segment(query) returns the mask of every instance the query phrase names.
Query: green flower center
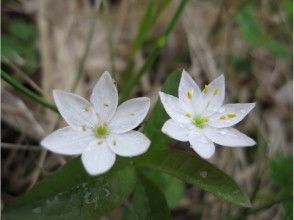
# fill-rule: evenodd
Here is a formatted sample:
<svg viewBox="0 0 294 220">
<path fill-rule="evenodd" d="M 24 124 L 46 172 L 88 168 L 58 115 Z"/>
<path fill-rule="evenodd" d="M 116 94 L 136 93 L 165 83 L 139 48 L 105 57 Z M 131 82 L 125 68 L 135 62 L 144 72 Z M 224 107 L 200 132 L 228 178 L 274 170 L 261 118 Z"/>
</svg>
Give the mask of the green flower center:
<svg viewBox="0 0 294 220">
<path fill-rule="evenodd" d="M 207 125 L 208 121 L 208 118 L 206 117 L 201 116 L 197 116 L 193 119 L 193 123 L 196 127 L 201 128 L 202 128 Z"/>
<path fill-rule="evenodd" d="M 108 135 L 109 131 L 107 127 L 108 126 L 102 125 L 98 126 L 94 128 L 94 133 L 95 137 L 100 138 L 104 138 Z"/>
</svg>

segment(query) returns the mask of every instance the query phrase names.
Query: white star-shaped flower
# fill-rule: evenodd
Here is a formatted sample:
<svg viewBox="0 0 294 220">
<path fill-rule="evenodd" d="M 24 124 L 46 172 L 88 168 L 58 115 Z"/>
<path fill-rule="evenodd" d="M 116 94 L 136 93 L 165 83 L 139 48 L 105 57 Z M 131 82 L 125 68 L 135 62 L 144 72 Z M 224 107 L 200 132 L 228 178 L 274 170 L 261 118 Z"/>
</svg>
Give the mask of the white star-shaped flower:
<svg viewBox="0 0 294 220">
<path fill-rule="evenodd" d="M 186 71 L 183 71 L 179 86 L 178 94 L 179 98 L 160 92 L 160 99 L 167 113 L 172 118 L 165 122 L 162 128 L 162 132 L 174 139 L 185 142 L 189 141 L 194 151 L 204 158 L 209 158 L 215 153 L 215 147 L 214 143 L 230 147 L 237 147 L 252 146 L 256 144 L 255 141 L 237 130 L 231 127 L 241 121 L 254 107 L 256 103 L 228 104 L 223 104 L 225 92 L 225 87 L 224 76 L 222 75 L 217 78 L 208 85 L 205 85 L 204 89 L 202 92 L 197 85 Z"/>
<path fill-rule="evenodd" d="M 47 149 L 53 152 L 66 155 L 81 155 L 82 162 L 87 172 L 91 175 L 97 175 L 107 172 L 113 165 L 117 155 L 129 157 L 140 155 L 147 151 L 151 141 L 142 133 L 134 130 L 145 118 L 150 107 L 150 99 L 146 97 L 135 98 L 124 102 L 117 107 L 118 103 L 118 95 L 117 90 L 109 73 L 105 72 L 100 78 L 93 89 L 89 102 L 85 99 L 77 95 L 59 90 L 54 90 L 53 94 L 55 102 L 60 113 L 69 126 L 55 131 L 41 141 L 41 145 Z"/>
</svg>

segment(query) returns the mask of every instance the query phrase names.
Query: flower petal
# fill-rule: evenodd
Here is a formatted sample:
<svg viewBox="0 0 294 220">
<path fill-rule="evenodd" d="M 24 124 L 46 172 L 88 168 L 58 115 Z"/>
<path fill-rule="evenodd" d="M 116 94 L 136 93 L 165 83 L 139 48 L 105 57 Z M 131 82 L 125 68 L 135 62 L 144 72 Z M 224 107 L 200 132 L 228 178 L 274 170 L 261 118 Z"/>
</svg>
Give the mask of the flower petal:
<svg viewBox="0 0 294 220">
<path fill-rule="evenodd" d="M 92 141 L 83 152 L 81 158 L 83 164 L 87 172 L 91 175 L 97 175 L 102 174 L 108 171 L 113 165 L 115 161 L 116 156 L 115 155 L 110 149 L 105 141 Z"/>
<path fill-rule="evenodd" d="M 162 130 L 163 134 L 164 133 L 170 137 L 177 140 L 182 141 L 189 141 L 189 135 L 190 131 L 188 127 L 184 124 L 182 124 L 172 119 L 168 119 L 164 124 L 161 130 Z"/>
<path fill-rule="evenodd" d="M 209 122 L 208 122 L 210 126 L 220 128 L 233 126 L 242 120 L 255 106 L 255 103 L 241 103 L 239 104 L 227 104 L 223 106 L 214 114 L 209 117 Z"/>
<path fill-rule="evenodd" d="M 62 128 L 55 131 L 46 137 L 41 141 L 41 146 L 42 146 L 52 152 L 65 155 L 77 155 L 81 154 L 84 149 L 88 146 L 88 144 L 94 140 L 94 136 L 87 132 L 78 131 L 68 126 L 69 127 Z"/>
<path fill-rule="evenodd" d="M 91 104 L 85 99 L 77 95 L 60 90 L 53 90 L 53 96 L 58 109 L 58 110 L 66 122 L 72 127 L 80 129 L 80 128 L 85 127 L 91 127 L 97 124 L 97 118 L 95 114 Z"/>
<path fill-rule="evenodd" d="M 252 139 L 246 135 L 233 128 L 219 128 L 207 127 L 204 129 L 204 133 L 206 137 L 215 143 L 225 146 L 232 147 L 237 147 L 252 146 L 256 144 L 256 142 Z"/>
<path fill-rule="evenodd" d="M 179 100 L 182 105 L 185 105 L 188 110 L 188 111 L 192 112 L 194 110 L 194 106 L 196 106 L 199 100 L 201 93 L 201 91 L 197 85 L 188 73 L 184 70 L 183 70 L 179 86 L 179 92 L 178 90 L 179 96 Z"/>
<path fill-rule="evenodd" d="M 138 126 L 144 119 L 146 116 L 150 107 L 150 99 L 146 97 L 139 97 L 141 98 L 136 98 L 128 100 L 123 103 L 118 107 L 116 112 L 109 124 L 109 126 L 111 130 L 111 132 L 118 133 L 123 133 L 131 130 Z"/>
<path fill-rule="evenodd" d="M 110 72 L 105 71 L 100 78 L 94 87 L 94 88 L 91 95 L 90 100 L 93 105 L 96 112 L 99 116 L 99 119 L 101 123 L 106 123 L 110 121 L 114 114 L 116 110 L 118 103 L 118 95 L 116 87 L 109 73 Z"/>
<path fill-rule="evenodd" d="M 132 156 L 136 156 L 142 154 L 146 152 L 150 145 L 150 141 L 145 135 L 140 132 L 136 131 L 129 131 L 129 132 L 122 134 L 114 134 L 110 135 L 107 139 L 108 146 L 110 146 L 111 150 L 118 155 L 123 156 L 131 157 Z"/>
<path fill-rule="evenodd" d="M 208 116 L 212 114 L 220 108 L 223 104 L 225 93 L 225 81 L 224 76 L 223 74 L 211 82 L 207 87 L 206 85 L 202 93 L 205 101 L 204 102 L 204 107 L 203 111 L 204 115 Z"/>
<path fill-rule="evenodd" d="M 204 136 L 202 134 L 192 133 L 191 132 L 189 141 L 191 145 L 191 146 L 195 152 L 199 154 L 202 158 L 208 159 L 209 158 L 214 154 L 215 150 L 215 145 L 209 140 Z"/>
<path fill-rule="evenodd" d="M 163 105 L 168 115 L 176 121 L 183 123 L 185 123 L 189 122 L 189 118 L 185 115 L 190 112 L 188 112 L 184 110 L 182 105 L 180 104 L 179 99 L 171 95 L 166 94 L 162 92 L 159 92 L 160 98 Z M 192 117 L 192 116 L 193 115 L 189 116 Z"/>
</svg>

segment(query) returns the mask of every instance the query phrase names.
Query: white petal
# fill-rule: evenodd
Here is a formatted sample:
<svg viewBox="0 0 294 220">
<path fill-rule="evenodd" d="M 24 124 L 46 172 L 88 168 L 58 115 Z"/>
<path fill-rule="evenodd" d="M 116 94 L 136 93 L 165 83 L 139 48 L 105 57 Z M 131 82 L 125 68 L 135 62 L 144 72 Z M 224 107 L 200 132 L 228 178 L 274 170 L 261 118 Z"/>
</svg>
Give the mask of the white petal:
<svg viewBox="0 0 294 220">
<path fill-rule="evenodd" d="M 86 131 L 85 132 L 81 131 L 74 130 L 74 129 L 70 127 L 66 127 L 57 130 L 52 133 L 46 137 L 41 141 L 41 146 L 42 146 L 52 152 L 65 155 L 77 155 L 81 154 L 84 149 L 89 145 L 89 143 L 95 140 L 93 135 Z"/>
<path fill-rule="evenodd" d="M 205 101 L 204 102 L 204 108 L 203 113 L 208 116 L 210 115 L 219 109 L 222 105 L 224 100 L 225 92 L 225 81 L 223 73 L 222 75 L 221 75 L 210 83 L 206 89 L 204 89 L 202 93 Z"/>
<path fill-rule="evenodd" d="M 116 156 L 115 155 L 108 146 L 106 142 L 104 141 L 94 141 L 89 144 L 82 154 L 81 160 L 87 172 L 91 175 L 97 175 L 102 174 L 108 171 L 113 165 L 115 161 Z"/>
<path fill-rule="evenodd" d="M 198 101 L 201 94 L 201 92 L 198 86 L 197 85 L 188 73 L 184 70 L 183 70 L 179 86 L 179 92 L 178 90 L 179 96 L 179 100 L 181 103 L 181 104 L 187 106 L 185 107 L 191 110 L 189 111 L 193 111 L 195 106 L 197 106 Z"/>
<path fill-rule="evenodd" d="M 179 122 L 185 123 L 189 122 L 189 118 L 186 116 L 185 115 L 190 112 L 188 112 L 184 110 L 182 105 L 180 104 L 179 99 L 171 95 L 166 94 L 162 92 L 159 92 L 160 98 L 165 110 L 170 117 Z"/>
<path fill-rule="evenodd" d="M 214 154 L 215 150 L 215 145 L 209 140 L 204 136 L 201 134 L 199 134 L 191 133 L 189 143 L 190 141 L 191 146 L 194 150 L 197 153 L 203 158 L 207 159 L 211 157 Z"/>
<path fill-rule="evenodd" d="M 57 106 L 58 110 L 66 122 L 71 126 L 75 128 L 90 127 L 94 126 L 97 122 L 97 118 L 95 114 L 91 104 L 85 99 L 77 95 L 60 90 L 53 90 L 53 94 L 55 102 Z"/>
<path fill-rule="evenodd" d="M 219 109 L 217 113 L 214 114 L 209 117 L 209 122 L 208 122 L 210 126 L 220 128 L 233 126 L 242 120 L 255 106 L 255 103 L 241 103 L 239 104 L 227 104 L 223 106 Z"/>
<path fill-rule="evenodd" d="M 182 141 L 188 141 L 189 139 L 189 135 L 190 131 L 188 127 L 184 124 L 182 124 L 172 119 L 168 119 L 164 124 L 162 128 L 162 132 L 169 136 L 170 137 L 177 140 Z"/>
<path fill-rule="evenodd" d="M 94 87 L 94 88 L 91 95 L 90 100 L 93 105 L 96 112 L 97 114 L 98 112 L 100 122 L 105 123 L 109 122 L 113 116 L 116 110 L 118 103 L 118 95 L 116 87 L 109 73 L 110 72 L 105 71 L 100 78 Z"/>
<path fill-rule="evenodd" d="M 237 147 L 252 146 L 256 144 L 256 142 L 252 139 L 246 135 L 233 128 L 221 128 L 205 127 L 204 132 L 205 136 L 215 143 L 219 144 L 220 145 L 232 147 Z"/>
<path fill-rule="evenodd" d="M 110 122 L 109 125 L 111 132 L 118 133 L 123 133 L 131 130 L 138 126 L 144 119 L 146 116 L 150 107 L 150 99 L 146 97 L 139 97 L 141 98 L 136 98 L 126 101 L 120 105 L 119 106 L 114 116 Z"/>
<path fill-rule="evenodd" d="M 146 152 L 150 145 L 150 141 L 145 135 L 140 132 L 136 131 L 129 131 L 129 132 L 122 134 L 113 134 L 108 137 L 110 138 L 107 138 L 107 142 L 110 147 L 117 155 L 130 157 L 140 155 Z"/>
</svg>

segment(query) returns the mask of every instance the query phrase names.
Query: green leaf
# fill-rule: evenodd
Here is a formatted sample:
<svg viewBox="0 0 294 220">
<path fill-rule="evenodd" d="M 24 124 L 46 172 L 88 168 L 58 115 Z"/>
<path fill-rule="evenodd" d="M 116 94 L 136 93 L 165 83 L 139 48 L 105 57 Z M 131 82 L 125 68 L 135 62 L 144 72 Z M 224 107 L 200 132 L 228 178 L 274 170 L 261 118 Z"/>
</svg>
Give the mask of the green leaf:
<svg viewBox="0 0 294 220">
<path fill-rule="evenodd" d="M 133 204 L 128 211 L 127 215 L 125 219 L 128 220 L 148 220 L 150 219 L 155 220 L 163 220 L 170 219 L 169 209 L 164 195 L 160 189 L 146 176 L 142 172 L 138 172 L 138 179 L 136 187 L 133 196 Z"/>
<path fill-rule="evenodd" d="M 112 170 L 106 174 L 95 177 L 89 176 L 84 170 L 79 159 L 75 159 L 66 164 L 62 169 L 52 176 L 46 179 L 37 185 L 30 191 L 18 199 L 4 210 L 5 219 L 10 220 L 29 220 L 33 219 L 36 220 L 40 219 L 49 220 L 80 219 L 86 220 L 95 219 L 111 210 L 115 207 L 121 204 L 124 199 L 131 193 L 135 185 L 136 177 L 134 169 L 126 161 L 119 158 Z"/>
<path fill-rule="evenodd" d="M 145 166 L 159 170 L 160 170 L 180 179 L 185 182 L 192 183 L 200 188 L 212 193 L 221 198 L 241 206 L 247 207 L 251 206 L 250 202 L 247 196 L 243 193 L 235 182 L 227 175 L 220 170 L 215 167 L 205 160 L 202 159 L 195 154 L 191 155 L 180 151 L 174 150 L 158 150 L 160 151 L 155 151 L 151 154 L 147 154 L 139 158 L 135 161 L 137 165 Z"/>
<path fill-rule="evenodd" d="M 277 56 L 283 58 L 288 58 L 289 56 L 289 52 L 286 47 L 285 45 L 278 41 L 274 39 L 270 38 L 265 42 L 265 47 L 268 51 Z"/>
<path fill-rule="evenodd" d="M 176 178 L 172 176 L 162 172 L 151 169 L 150 168 L 149 172 L 146 172 L 146 174 L 163 192 L 167 201 L 169 208 L 176 208 L 178 205 L 184 194 L 184 186 L 183 182 Z"/>
<path fill-rule="evenodd" d="M 270 53 L 278 57 L 283 58 L 288 58 L 290 54 L 287 48 L 282 42 L 275 40 L 271 33 L 265 33 L 262 31 L 260 22 L 258 22 L 252 13 L 252 8 L 249 4 L 248 6 L 242 8 L 239 12 L 236 17 L 240 32 L 240 34 L 244 39 L 246 41 L 253 46 L 257 48 L 262 48 L 266 49 Z"/>
<path fill-rule="evenodd" d="M 252 14 L 252 10 L 250 6 L 245 6 L 237 15 L 237 20 L 239 27 L 241 36 L 249 43 L 254 46 L 259 47 L 262 43 L 263 40 L 259 23 L 256 21 Z"/>
<path fill-rule="evenodd" d="M 145 123 L 144 130 L 145 135 L 151 140 L 151 146 L 149 150 L 149 152 L 155 149 L 161 148 L 161 149 L 167 146 L 169 139 L 166 135 L 161 132 L 161 129 L 165 121 L 169 118 L 162 105 L 159 99 L 158 100 L 147 122 Z M 162 91 L 169 94 L 173 95 L 177 95 L 177 92 L 180 79 L 181 75 L 179 70 L 176 71 L 169 75 L 162 88 Z"/>
<path fill-rule="evenodd" d="M 37 36 L 37 30 L 35 26 L 33 24 L 25 22 L 21 20 L 14 20 L 10 23 L 9 27 L 9 31 L 11 34 L 11 35 L 15 36 L 24 42 L 30 43 L 34 42 Z"/>
</svg>

